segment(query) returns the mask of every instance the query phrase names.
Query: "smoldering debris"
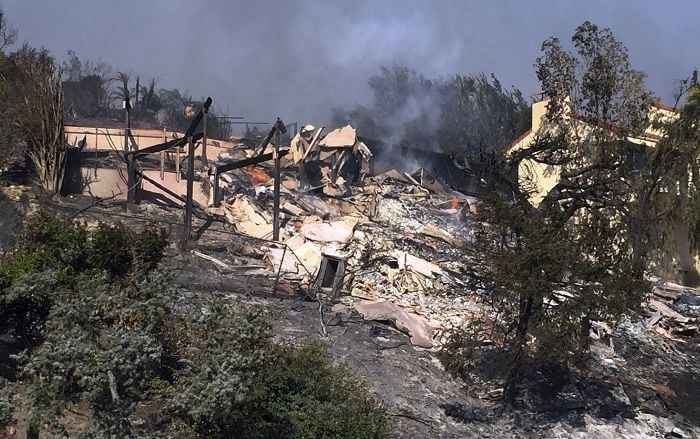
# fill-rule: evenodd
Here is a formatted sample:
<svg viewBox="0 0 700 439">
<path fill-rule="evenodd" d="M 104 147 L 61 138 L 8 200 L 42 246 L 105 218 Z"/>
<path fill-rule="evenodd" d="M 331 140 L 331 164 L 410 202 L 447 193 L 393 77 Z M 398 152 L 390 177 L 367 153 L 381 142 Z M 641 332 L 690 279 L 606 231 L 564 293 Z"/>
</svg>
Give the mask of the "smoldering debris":
<svg viewBox="0 0 700 439">
<path fill-rule="evenodd" d="M 348 125 L 322 135 L 324 128 L 306 124 L 291 140 L 288 152 L 282 159 L 281 188 L 281 228 L 279 242 L 260 246 L 271 271 L 278 273 L 283 281 L 302 286 L 303 291 L 313 290 L 325 260 L 342 260 L 345 265 L 343 278 L 337 285 L 337 299 L 349 305 L 370 300 L 388 301 L 397 314 L 388 320 L 405 320 L 404 312 L 434 330 L 428 338 L 421 338 L 420 346 L 437 347 L 442 337 L 453 328 L 465 323 L 474 303 L 464 298 L 458 288 L 464 285 L 468 266 L 464 240 L 469 231 L 469 218 L 477 199 L 450 189 L 435 179 L 416 177 L 393 170 L 377 174 L 372 173 L 373 152 L 360 138 L 354 128 Z M 251 167 L 244 167 L 221 175 L 219 205 L 208 207 L 209 213 L 222 216 L 240 232 L 255 238 L 268 239 L 272 238 L 273 169 L 269 163 L 263 162 Z M 242 146 L 220 153 L 215 166 L 252 157 L 255 152 Z"/>
</svg>

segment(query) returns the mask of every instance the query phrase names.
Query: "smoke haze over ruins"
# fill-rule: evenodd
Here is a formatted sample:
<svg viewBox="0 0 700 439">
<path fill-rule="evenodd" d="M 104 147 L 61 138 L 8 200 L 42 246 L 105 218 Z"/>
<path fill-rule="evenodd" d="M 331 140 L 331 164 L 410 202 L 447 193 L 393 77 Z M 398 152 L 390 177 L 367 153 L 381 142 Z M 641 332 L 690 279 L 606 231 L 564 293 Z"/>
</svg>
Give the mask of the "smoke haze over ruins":
<svg viewBox="0 0 700 439">
<path fill-rule="evenodd" d="M 688 76 L 698 65 L 698 54 L 692 44 L 700 39 L 700 0 L 686 0 L 673 3 L 599 0 L 580 3 L 552 1 L 525 2 L 381 1 L 366 0 L 323 2 L 298 0 L 279 2 L 183 1 L 128 0 L 124 1 L 64 0 L 40 1 L 6 0 L 1 3 L 9 22 L 19 29 L 19 40 L 49 49 L 60 61 L 65 59 L 70 48 L 82 59 L 102 60 L 116 69 L 159 79 L 159 86 L 189 91 L 194 97 L 213 96 L 217 107 L 248 119 L 268 121 L 279 115 L 288 121 L 326 121 L 332 107 L 347 107 L 370 100 L 367 77 L 378 72 L 381 65 L 405 65 L 429 77 L 481 72 L 494 73 L 504 86 L 516 86 L 527 96 L 540 90 L 533 66 L 543 39 L 555 35 L 566 41 L 577 25 L 587 20 L 610 29 L 629 49 L 633 65 L 647 74 L 649 87 L 665 102 L 672 101 L 674 81 Z"/>
</svg>

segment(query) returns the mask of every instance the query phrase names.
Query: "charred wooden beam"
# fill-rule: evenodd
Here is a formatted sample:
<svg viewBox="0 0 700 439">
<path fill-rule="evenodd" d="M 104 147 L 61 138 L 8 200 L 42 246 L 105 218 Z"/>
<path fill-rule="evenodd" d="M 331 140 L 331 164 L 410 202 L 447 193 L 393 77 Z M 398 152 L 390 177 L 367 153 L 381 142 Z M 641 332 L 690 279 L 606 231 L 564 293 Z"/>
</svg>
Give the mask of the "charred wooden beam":
<svg viewBox="0 0 700 439">
<path fill-rule="evenodd" d="M 191 235 L 192 218 L 193 198 L 194 167 L 194 140 L 190 135 L 188 150 L 188 158 L 187 179 L 185 208 L 184 219 L 184 224 L 182 242 L 182 247 L 183 251 L 186 251 Z"/>
<path fill-rule="evenodd" d="M 186 203 L 186 197 L 185 197 L 174 192 L 158 182 L 142 173 L 139 172 L 138 174 L 140 178 L 151 183 L 157 188 L 161 190 L 175 199 L 181 201 L 182 203 Z M 203 210 L 193 203 L 193 215 L 201 219 L 205 220 L 209 220 L 211 216 L 209 215 Z M 216 216 L 213 217 L 216 218 Z"/>
<path fill-rule="evenodd" d="M 286 127 L 280 118 L 278 117 L 275 123 L 266 136 L 263 140 L 256 148 L 258 155 L 262 155 L 264 152 L 267 146 L 276 132 L 283 134 L 285 134 L 287 131 Z"/>
<path fill-rule="evenodd" d="M 187 137 L 184 137 L 175 139 L 156 145 L 136 151 L 130 152 L 129 155 L 132 155 L 136 158 L 140 158 L 146 155 L 156 153 L 173 148 L 180 146 L 183 146 L 187 143 L 188 139 Z M 202 139 L 204 133 L 198 133 L 191 136 L 196 141 Z"/>
<path fill-rule="evenodd" d="M 280 227 L 280 191 L 281 169 L 281 159 L 280 152 L 281 134 L 286 131 L 286 127 L 282 126 L 284 131 L 278 129 L 276 132 L 276 136 L 274 154 L 274 179 L 273 202 L 273 241 L 279 241 Z"/>
<path fill-rule="evenodd" d="M 132 154 L 127 154 L 127 201 L 128 205 L 132 206 L 136 201 L 137 192 L 136 175 L 137 172 L 136 167 L 135 159 Z"/>
<path fill-rule="evenodd" d="M 202 165 L 206 168 L 208 168 L 207 147 L 207 136 L 208 114 L 208 107 L 204 111 L 204 115 L 202 125 L 203 123 L 203 127 L 202 150 L 201 157 Z"/>
<path fill-rule="evenodd" d="M 229 171 L 256 164 L 271 160 L 274 158 L 274 153 L 269 153 L 260 155 L 238 161 L 229 163 L 222 165 L 216 167 L 216 176 Z M 286 155 L 290 151 L 287 149 L 279 151 L 279 156 L 281 157 Z"/>
<path fill-rule="evenodd" d="M 154 186 L 159 189 L 163 191 L 163 192 L 184 203 L 186 202 L 186 198 L 176 193 L 169 189 L 165 186 L 161 184 L 142 173 L 139 173 L 140 178 L 149 182 Z"/>
<path fill-rule="evenodd" d="M 206 111 L 207 113 L 212 102 L 212 98 L 208 97 L 204 103 L 203 106 L 194 118 L 191 123 L 184 137 L 187 138 L 193 136 L 196 129 L 202 120 Z"/>
</svg>

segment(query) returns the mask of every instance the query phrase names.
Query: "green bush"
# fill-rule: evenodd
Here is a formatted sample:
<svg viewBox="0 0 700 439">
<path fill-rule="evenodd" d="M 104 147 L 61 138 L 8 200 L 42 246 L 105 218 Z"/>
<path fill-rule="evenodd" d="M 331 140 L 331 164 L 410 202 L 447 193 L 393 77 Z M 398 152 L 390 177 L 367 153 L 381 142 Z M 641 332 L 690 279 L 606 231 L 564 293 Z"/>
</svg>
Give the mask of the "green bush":
<svg viewBox="0 0 700 439">
<path fill-rule="evenodd" d="M 143 269 L 149 270 L 154 269 L 163 256 L 163 252 L 168 243 L 168 236 L 166 230 L 158 226 L 154 223 L 148 223 L 134 236 L 133 243 L 133 248 L 134 258 Z"/>
<path fill-rule="evenodd" d="M 3 257 L 0 267 L 0 317 L 4 329 L 32 334 L 34 341 L 25 352 L 17 356 L 19 382 L 12 392 L 26 409 L 29 423 L 44 434 L 63 435 L 67 411 L 79 406 L 87 410 L 89 425 L 79 433 L 84 437 L 104 437 L 299 438 L 378 438 L 387 436 L 391 426 L 382 406 L 366 394 L 365 387 L 329 361 L 325 349 L 318 344 L 276 345 L 271 323 L 258 311 L 235 311 L 211 298 L 181 300 L 163 272 L 153 270 L 160 260 L 167 242 L 164 232 L 149 224 L 136 233 L 121 225 L 101 224 L 91 232 L 76 224 L 45 216 L 27 224 L 15 250 Z M 0 397 L 0 419 L 12 418 L 7 398 Z M 159 414 L 156 420 L 144 421 L 137 408 Z"/>
<path fill-rule="evenodd" d="M 113 276 L 122 276 L 129 272 L 133 261 L 132 250 L 133 239 L 129 231 L 121 224 L 111 225 L 102 223 L 91 233 L 89 246 L 86 259 L 89 266 L 104 271 Z"/>
<path fill-rule="evenodd" d="M 28 252 L 32 252 L 42 256 L 43 268 L 51 268 L 66 271 L 70 274 L 84 270 L 88 234 L 85 228 L 79 224 L 64 220 L 51 214 L 41 213 L 36 215 L 26 222 L 19 236 L 16 248 Z"/>
<path fill-rule="evenodd" d="M 437 357 L 447 372 L 455 376 L 462 377 L 464 376 L 469 365 L 473 362 L 475 354 L 482 343 L 480 338 L 476 331 L 472 330 L 459 329 L 454 331 L 448 340 L 437 353 Z"/>
<path fill-rule="evenodd" d="M 57 434 L 64 428 L 60 423 L 68 407 L 76 403 L 89 407 L 91 437 L 132 437 L 131 426 L 127 420 L 137 403 L 148 399 L 154 382 L 160 379 L 162 372 L 163 336 L 170 305 L 174 300 L 174 290 L 165 284 L 163 276 L 154 275 L 129 283 L 110 283 L 108 277 L 83 278 L 74 288 L 57 289 L 54 293 L 55 299 L 45 324 L 42 342 L 30 351 L 18 356 L 20 381 L 23 385 L 22 401 L 27 403 L 29 421 Z"/>
<path fill-rule="evenodd" d="M 51 305 L 52 292 L 58 282 L 56 275 L 50 271 L 25 274 L 10 286 L 0 290 L 0 333 L 5 333 L 11 330 L 15 337 L 27 342 L 38 339 L 43 328 L 44 321 L 49 312 Z"/>
<path fill-rule="evenodd" d="M 4 289 L 12 285 L 26 274 L 35 273 L 43 269 L 45 265 L 45 256 L 42 252 L 32 251 L 21 249 L 17 249 L 3 256 L 0 260 L 0 288 Z"/>
<path fill-rule="evenodd" d="M 87 254 L 87 265 L 92 268 L 105 271 L 112 276 L 123 276 L 132 271 L 132 267 L 138 265 L 141 270 L 149 271 L 155 268 L 162 257 L 163 251 L 167 244 L 167 235 L 165 231 L 154 224 L 146 224 L 139 232 L 134 232 L 119 223 L 112 225 L 103 223 L 99 225 L 97 229 L 90 234 L 90 241 Z"/>
<path fill-rule="evenodd" d="M 0 257 L 0 329 L 4 331 L 12 329 L 14 333 L 29 340 L 37 337 L 52 304 L 52 291 L 55 286 L 74 288 L 83 278 L 98 276 L 104 271 L 112 278 L 129 275 L 136 266 L 144 274 L 155 268 L 167 243 L 165 232 L 149 223 L 136 233 L 119 224 L 115 225 L 101 224 L 93 231 L 88 231 L 85 226 L 45 213 L 40 213 L 29 219 L 18 236 L 16 248 Z M 36 288 L 44 283 L 32 284 L 32 276 L 51 272 L 52 287 Z"/>
<path fill-rule="evenodd" d="M 331 363 L 323 346 L 316 343 L 306 343 L 299 345 L 278 345 L 273 343 L 269 323 L 258 314 L 246 312 L 230 318 L 214 314 L 192 332 L 184 358 L 188 366 L 178 373 L 178 379 L 173 389 L 172 412 L 202 438 L 377 438 L 386 437 L 390 430 L 390 422 L 381 405 L 368 395 L 364 383 L 355 381 L 346 370 Z"/>
<path fill-rule="evenodd" d="M 167 244 L 167 233 L 153 224 L 146 224 L 142 229 L 135 232 L 120 224 L 109 224 L 101 223 L 96 229 L 89 231 L 82 225 L 48 214 L 40 213 L 27 221 L 18 237 L 16 248 L 0 258 L 0 289 L 9 286 L 23 275 L 49 269 L 56 271 L 62 283 L 67 284 L 73 283 L 79 274 L 94 271 L 105 271 L 111 276 L 124 276 L 131 272 L 135 264 L 147 272 L 155 268 L 160 259 Z"/>
<path fill-rule="evenodd" d="M 10 389 L 8 385 L 3 383 L 0 380 L 0 431 L 6 427 L 11 426 L 14 422 L 13 414 L 14 408 L 11 400 Z"/>
<path fill-rule="evenodd" d="M 253 406 L 262 409 L 248 425 L 252 433 L 249 437 L 330 438 L 380 438 L 388 436 L 390 429 L 389 420 L 381 405 L 368 395 L 365 383 L 359 382 L 343 368 L 332 364 L 329 360 L 325 347 L 317 343 L 306 343 L 299 345 L 277 346 L 273 361 L 264 372 L 260 375 L 256 395 L 258 399 Z"/>
</svg>

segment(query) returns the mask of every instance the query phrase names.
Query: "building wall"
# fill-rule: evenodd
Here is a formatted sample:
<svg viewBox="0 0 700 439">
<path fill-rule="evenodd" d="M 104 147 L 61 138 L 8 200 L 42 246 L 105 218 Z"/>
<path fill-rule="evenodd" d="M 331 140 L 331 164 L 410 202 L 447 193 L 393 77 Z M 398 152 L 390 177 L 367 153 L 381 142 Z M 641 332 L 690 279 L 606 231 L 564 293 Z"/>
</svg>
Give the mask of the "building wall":
<svg viewBox="0 0 700 439">
<path fill-rule="evenodd" d="M 83 190 L 83 194 L 89 195 L 100 198 L 106 198 L 113 197 L 117 200 L 126 200 L 127 188 L 126 181 L 126 166 L 124 165 L 117 168 L 82 168 L 81 172 L 83 180 L 82 182 Z"/>
<path fill-rule="evenodd" d="M 67 125 L 65 129 L 67 142 L 75 147 L 85 140 L 81 155 L 89 158 L 93 152 L 98 165 L 87 165 L 79 160 L 74 165 L 82 167 L 76 173 L 77 177 L 68 189 L 68 193 L 81 193 L 101 198 L 112 198 L 118 200 L 127 200 L 126 165 L 121 163 L 110 167 L 98 161 L 98 156 L 103 157 L 114 151 L 123 152 L 124 129 Z M 131 129 L 131 134 L 139 149 L 157 145 L 170 140 L 184 137 L 183 133 L 149 129 Z M 175 193 L 184 197 L 186 193 L 186 182 L 184 178 L 177 180 L 174 170 L 166 170 L 161 181 L 159 168 L 154 170 L 145 170 L 144 174 Z M 140 198 L 160 202 L 170 202 L 176 205 L 184 204 L 145 180 L 141 183 Z M 219 154 L 237 146 L 235 142 L 207 139 L 207 157 L 211 160 L 217 161 Z M 200 182 L 195 181 L 193 199 L 203 205 L 207 205 L 208 199 L 204 193 Z M 197 143 L 196 155 L 200 155 L 202 150 L 202 141 Z M 180 149 L 183 156 L 187 154 L 187 146 Z"/>
<path fill-rule="evenodd" d="M 537 207 L 558 182 L 560 178 L 561 167 L 555 166 L 550 166 L 530 160 L 524 160 L 519 164 L 518 177 L 520 185 L 532 190 L 529 200 L 532 205 Z M 695 285 L 700 279 L 698 272 L 700 268 L 700 255 L 692 251 L 688 235 L 687 225 L 679 224 L 675 225 L 673 233 L 677 248 L 674 257 L 680 280 Z M 532 103 L 532 128 L 517 139 L 506 149 L 506 154 L 512 154 L 521 149 L 530 146 L 539 134 L 545 133 L 548 129 L 546 116 L 548 100 Z M 648 127 L 640 136 L 626 138 L 629 142 L 646 147 L 654 147 L 664 133 L 652 127 Z M 663 121 L 668 121 L 678 117 L 677 113 L 667 106 L 653 106 L 650 111 L 650 120 Z M 589 124 L 575 117 L 569 116 L 567 120 L 572 131 L 581 138 L 585 138 L 592 130 Z"/>
<path fill-rule="evenodd" d="M 81 193 L 101 198 L 111 198 L 117 200 L 126 200 L 127 196 L 126 173 L 126 166 L 120 166 L 116 168 L 82 168 L 83 188 Z M 186 197 L 186 179 L 182 178 L 178 181 L 175 172 L 165 171 L 163 180 L 160 180 L 160 170 L 145 170 L 144 174 L 178 195 Z M 146 180 L 142 180 L 139 192 L 139 199 L 157 202 L 167 202 L 172 205 L 183 206 L 181 202 Z M 209 199 L 203 190 L 201 182 L 194 181 L 193 200 L 206 207 Z"/>
<path fill-rule="evenodd" d="M 66 125 L 65 130 L 67 143 L 77 147 L 85 138 L 85 146 L 82 151 L 124 151 L 124 129 L 78 126 Z M 131 129 L 131 134 L 139 149 L 142 149 L 184 136 L 184 133 L 163 130 L 145 129 Z M 237 143 L 223 140 L 207 139 L 207 157 L 214 160 L 220 153 L 236 147 Z M 201 155 L 201 140 L 197 150 Z M 187 146 L 182 148 L 183 153 L 187 151 Z"/>
</svg>

